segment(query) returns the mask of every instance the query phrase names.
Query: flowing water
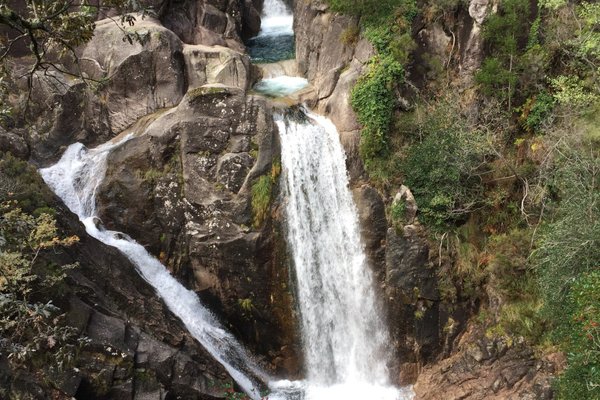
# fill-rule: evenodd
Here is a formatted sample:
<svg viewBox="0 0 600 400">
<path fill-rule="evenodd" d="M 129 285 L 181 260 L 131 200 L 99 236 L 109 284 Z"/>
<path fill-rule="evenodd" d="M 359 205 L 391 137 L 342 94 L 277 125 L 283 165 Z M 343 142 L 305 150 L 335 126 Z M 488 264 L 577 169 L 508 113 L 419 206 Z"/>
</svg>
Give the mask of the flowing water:
<svg viewBox="0 0 600 400">
<path fill-rule="evenodd" d="M 344 153 L 335 127 L 330 120 L 301 109 L 295 109 L 275 118 L 281 136 L 282 188 L 284 197 L 288 244 L 291 252 L 296 276 L 306 373 L 306 380 L 302 382 L 279 382 L 271 387 L 291 393 L 302 392 L 305 400 L 398 400 L 412 398 L 410 389 L 400 390 L 391 386 L 388 381 L 386 347 L 390 345 L 385 325 L 381 318 L 375 295 L 373 277 L 368 265 L 361 241 L 357 212 L 350 193 Z M 279 398 L 296 398 L 289 394 L 281 394 Z"/>
<path fill-rule="evenodd" d="M 269 379 L 259 369 L 232 335 L 223 329 L 211 312 L 202 305 L 194 292 L 187 289 L 178 282 L 158 260 L 146 251 L 144 247 L 123 233 L 103 229 L 95 215 L 95 198 L 98 186 L 104 178 L 108 153 L 131 138 L 127 136 L 116 142 L 109 142 L 94 149 L 89 150 L 79 143 L 69 146 L 57 164 L 39 171 L 47 184 L 80 219 L 89 234 L 104 243 L 117 248 L 134 264 L 142 277 L 153 287 L 171 311 L 180 318 L 192 336 L 197 339 L 212 356 L 224 366 L 231 376 L 253 400 L 261 399 L 258 385 L 252 376 L 257 376 L 265 382 Z"/>
<path fill-rule="evenodd" d="M 294 58 L 294 45 L 293 16 L 291 12 L 281 0 L 264 0 L 263 13 L 261 20 L 261 30 L 257 36 L 248 40 L 246 44 L 250 55 L 253 61 L 259 63 L 274 62 Z"/>
<path fill-rule="evenodd" d="M 297 107 L 275 117 L 281 139 L 283 173 L 281 183 L 284 199 L 288 244 L 296 273 L 297 299 L 300 312 L 306 376 L 304 381 L 273 381 L 260 370 L 231 334 L 223 329 L 212 314 L 202 305 L 196 295 L 178 283 L 161 263 L 127 235 L 103 229 L 95 215 L 95 194 L 105 175 L 107 155 L 114 149 L 126 141 L 129 137 L 88 150 L 81 143 L 70 146 L 57 164 L 40 172 L 47 183 L 84 224 L 88 233 L 103 242 L 119 249 L 127 256 L 192 334 L 223 366 L 252 399 L 260 399 L 256 377 L 269 384 L 272 393 L 268 396 L 268 400 L 410 400 L 414 395 L 410 388 L 397 389 L 388 383 L 386 348 L 390 345 L 385 325 L 381 318 L 375 294 L 374 280 L 368 265 L 360 237 L 357 213 L 349 190 L 343 150 L 335 126 L 327 119 Z M 265 0 L 261 33 L 248 43 L 251 55 L 257 61 L 276 61 L 293 56 L 292 15 L 280 0 Z M 256 91 L 271 97 L 286 96 L 306 86 L 307 79 L 281 76 L 260 81 L 255 87 Z"/>
<path fill-rule="evenodd" d="M 254 87 L 255 91 L 270 97 L 283 97 L 294 93 L 308 86 L 308 82 L 307 79 L 299 77 L 281 76 L 264 79 L 258 82 Z"/>
</svg>

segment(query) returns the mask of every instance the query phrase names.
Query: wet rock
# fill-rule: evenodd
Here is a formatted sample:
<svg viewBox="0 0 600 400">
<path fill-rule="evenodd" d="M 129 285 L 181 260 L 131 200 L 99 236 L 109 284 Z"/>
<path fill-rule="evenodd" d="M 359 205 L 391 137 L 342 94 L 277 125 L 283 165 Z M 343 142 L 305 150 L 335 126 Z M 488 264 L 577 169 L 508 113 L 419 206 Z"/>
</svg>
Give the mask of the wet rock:
<svg viewBox="0 0 600 400">
<path fill-rule="evenodd" d="M 399 371 L 400 369 L 399 384 L 402 386 L 406 386 L 412 384 L 416 381 L 419 374 L 419 367 L 417 363 L 404 363 L 400 365 Z"/>
<path fill-rule="evenodd" d="M 359 219 L 361 227 L 361 233 L 366 245 L 370 249 L 374 249 L 381 246 L 381 243 L 385 238 L 387 227 L 387 222 L 385 214 L 385 207 L 381 195 L 372 187 L 368 185 L 362 185 L 352 191 L 353 196 L 358 212 Z"/>
<path fill-rule="evenodd" d="M 256 6 L 256 1 L 250 0 L 244 0 L 242 7 L 242 22 L 241 39 L 246 40 L 255 36 L 259 33 L 261 25 L 261 19 L 260 10 Z M 262 9 L 262 3 L 261 6 Z"/>
<path fill-rule="evenodd" d="M 389 287 L 399 291 L 404 296 L 408 298 L 412 298 L 414 292 L 418 290 L 418 297 L 430 300 L 439 300 L 439 295 L 437 292 L 434 270 L 430 268 L 428 260 L 429 254 L 429 248 L 425 239 L 421 235 L 423 231 L 412 225 L 404 226 L 403 232 L 398 233 L 395 228 L 389 228 L 387 232 L 386 261 L 386 282 Z"/>
</svg>

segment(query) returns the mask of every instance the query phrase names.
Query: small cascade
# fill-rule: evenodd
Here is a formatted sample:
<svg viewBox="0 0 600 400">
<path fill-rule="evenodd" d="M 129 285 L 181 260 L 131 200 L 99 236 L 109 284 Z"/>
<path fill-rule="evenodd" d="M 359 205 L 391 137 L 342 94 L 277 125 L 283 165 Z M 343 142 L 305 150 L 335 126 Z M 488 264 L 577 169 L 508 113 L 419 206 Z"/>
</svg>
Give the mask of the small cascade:
<svg viewBox="0 0 600 400">
<path fill-rule="evenodd" d="M 293 15 L 282 0 L 265 0 L 263 6 L 263 16 L 261 20 L 261 30 L 258 36 L 270 36 L 293 35 Z"/>
<path fill-rule="evenodd" d="M 256 377 L 266 381 L 270 380 L 252 360 L 244 349 L 229 332 L 222 327 L 211 312 L 201 304 L 196 294 L 182 286 L 157 259 L 147 252 L 144 247 L 123 233 L 103 229 L 99 224 L 99 220 L 95 215 L 95 198 L 98 187 L 104 178 L 106 170 L 107 157 L 110 152 L 127 141 L 132 137 L 127 136 L 116 142 L 109 142 L 90 150 L 78 142 L 68 147 L 59 162 L 51 167 L 39 170 L 47 184 L 80 219 L 89 234 L 104 243 L 117 248 L 134 264 L 142 277 L 153 287 L 168 307 L 184 324 L 192 336 L 200 342 L 203 346 L 217 361 L 221 363 L 242 389 L 254 400 L 262 399 Z"/>
<path fill-rule="evenodd" d="M 261 20 L 261 30 L 257 36 L 248 40 L 247 45 L 252 60 L 257 63 L 275 62 L 294 58 L 294 46 L 293 15 L 286 5 L 280 0 L 264 0 L 263 13 Z"/>
</svg>

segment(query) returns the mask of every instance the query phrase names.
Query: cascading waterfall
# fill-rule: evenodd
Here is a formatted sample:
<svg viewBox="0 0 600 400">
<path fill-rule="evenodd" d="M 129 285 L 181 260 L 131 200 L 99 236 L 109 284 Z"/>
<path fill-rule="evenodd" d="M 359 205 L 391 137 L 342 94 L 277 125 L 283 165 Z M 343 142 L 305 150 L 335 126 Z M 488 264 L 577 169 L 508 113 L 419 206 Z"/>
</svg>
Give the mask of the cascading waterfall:
<svg viewBox="0 0 600 400">
<path fill-rule="evenodd" d="M 247 42 L 249 53 L 253 61 L 258 62 L 273 62 L 293 58 L 294 48 L 293 14 L 281 0 L 265 0 L 263 6 L 263 14 L 261 20 L 261 29 L 258 35 Z"/>
<path fill-rule="evenodd" d="M 249 376 L 257 376 L 264 381 L 268 380 L 247 354 L 245 350 L 230 333 L 223 329 L 213 315 L 200 302 L 195 293 L 182 286 L 157 259 L 148 253 L 145 248 L 123 233 L 103 229 L 95 215 L 95 198 L 98 186 L 104 178 L 108 153 L 131 138 L 127 136 L 116 142 L 108 142 L 94 149 L 89 150 L 79 143 L 69 146 L 58 163 L 51 167 L 39 170 L 48 185 L 79 218 L 85 226 L 89 234 L 104 243 L 117 248 L 134 264 L 142 277 L 153 287 L 171 311 L 180 318 L 192 336 L 197 339 L 212 356 L 225 367 L 231 376 L 253 400 L 261 399 L 257 383 Z"/>
<path fill-rule="evenodd" d="M 309 400 L 339 399 L 399 400 L 411 398 L 410 390 L 399 390 L 389 385 L 385 349 L 389 339 L 375 299 L 373 278 L 361 243 L 357 213 L 348 187 L 349 183 L 345 165 L 345 157 L 336 128 L 330 120 L 303 110 L 298 110 L 276 118 L 281 138 L 283 175 L 282 181 L 287 221 L 287 235 L 296 273 L 298 300 L 300 311 L 307 377 L 302 389 Z"/>
<path fill-rule="evenodd" d="M 213 315 L 200 302 L 195 293 L 185 288 L 173 278 L 165 267 L 139 244 L 125 234 L 103 229 L 95 215 L 95 198 L 97 190 L 105 175 L 107 155 L 128 140 L 128 136 L 90 150 L 78 143 L 71 145 L 56 165 L 39 171 L 45 181 L 84 224 L 88 233 L 104 243 L 117 248 L 129 258 L 144 279 L 153 286 L 172 312 L 180 318 L 189 331 L 229 373 L 253 400 L 261 399 L 255 377 L 267 382 L 272 390 L 269 400 L 409 400 L 414 396 L 410 388 L 399 389 L 389 385 L 386 352 L 389 339 L 384 322 L 379 316 L 373 280 L 360 239 L 357 213 L 349 190 L 344 155 L 335 126 L 328 119 L 297 108 L 275 117 L 281 139 L 283 173 L 282 178 L 288 242 L 295 270 L 307 377 L 304 381 L 272 381 L 262 372 L 232 335 L 222 328 Z M 261 33 L 247 43 L 253 59 L 260 61 L 275 61 L 287 58 L 293 45 L 292 15 L 281 0 L 265 0 Z M 256 86 L 257 91 L 273 97 L 288 95 L 307 85 L 304 78 L 282 76 L 263 81 Z"/>
<path fill-rule="evenodd" d="M 263 16 L 261 19 L 261 29 L 259 36 L 293 35 L 293 16 L 284 3 L 280 0 L 265 0 L 263 6 Z"/>
<path fill-rule="evenodd" d="M 387 384 L 386 359 L 384 349 L 388 339 L 384 325 L 379 317 L 373 293 L 373 279 L 366 265 L 366 257 L 361 245 L 357 213 L 349 190 L 344 155 L 335 127 L 328 119 L 312 114 L 305 114 L 304 121 L 288 117 L 277 122 L 281 137 L 288 238 L 297 277 L 299 302 L 306 353 L 306 365 L 309 381 L 324 384 L 348 381 L 363 380 L 383 385 Z"/>
</svg>

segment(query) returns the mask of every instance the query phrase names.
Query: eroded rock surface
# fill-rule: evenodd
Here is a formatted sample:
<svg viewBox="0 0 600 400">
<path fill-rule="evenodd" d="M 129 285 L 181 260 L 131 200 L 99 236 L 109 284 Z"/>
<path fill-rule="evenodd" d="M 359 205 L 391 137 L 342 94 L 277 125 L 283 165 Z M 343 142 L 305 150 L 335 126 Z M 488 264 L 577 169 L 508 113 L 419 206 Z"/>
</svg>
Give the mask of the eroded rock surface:
<svg viewBox="0 0 600 400">
<path fill-rule="evenodd" d="M 414 387 L 418 400 L 431 400 L 454 399 L 477 400 L 489 399 L 498 400 L 548 400 L 553 398 L 551 383 L 552 376 L 560 370 L 562 360 L 555 354 L 540 360 L 535 357 L 531 348 L 523 344 L 507 342 L 501 339 L 487 339 L 483 332 L 472 326 L 462 337 L 458 346 L 458 351 L 450 357 L 424 369 L 420 374 Z"/>
<path fill-rule="evenodd" d="M 208 85 L 190 91 L 179 106 L 160 115 L 144 129 L 142 135 L 131 140 L 109 155 L 107 176 L 98 193 L 99 215 L 106 224 L 129 233 L 162 259 L 187 286 L 197 291 L 210 306 L 224 316 L 232 329 L 261 353 L 274 355 L 289 364 L 290 346 L 294 346 L 295 332 L 287 272 L 283 259 L 285 250 L 279 252 L 281 260 L 275 255 L 278 238 L 276 225 L 268 221 L 257 230 L 252 228 L 254 222 L 251 204 L 251 187 L 260 176 L 270 176 L 279 167 L 273 162 L 279 153 L 276 131 L 267 103 L 261 97 L 247 96 L 241 89 L 219 85 Z M 278 356 L 286 345 L 287 356 Z"/>
<path fill-rule="evenodd" d="M 51 370 L 54 365 L 44 365 L 45 372 L 51 374 L 55 387 L 51 388 L 26 369 L 12 370 L 0 354 L 0 383 L 4 389 L 21 398 L 69 398 L 94 399 L 109 398 L 158 399 L 169 398 L 204 399 L 222 396 L 224 389 L 231 381 L 224 369 L 189 335 L 181 322 L 172 315 L 150 286 L 138 274 L 128 259 L 117 250 L 89 237 L 75 215 L 56 203 L 57 217 L 61 231 L 66 235 L 77 235 L 80 241 L 72 247 L 40 254 L 44 261 L 61 265 L 78 262 L 79 266 L 69 272 L 61 295 L 51 300 L 66 313 L 66 321 L 89 341 L 76 354 L 72 365 L 62 370 Z"/>
</svg>

